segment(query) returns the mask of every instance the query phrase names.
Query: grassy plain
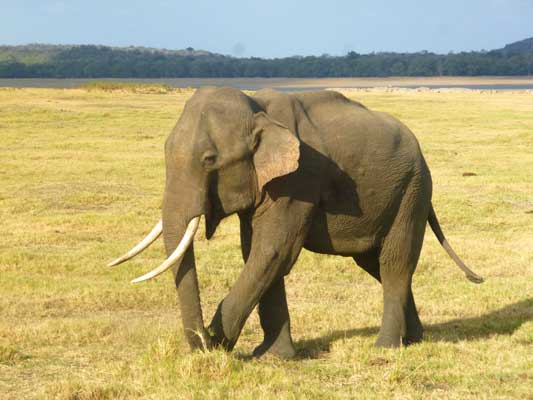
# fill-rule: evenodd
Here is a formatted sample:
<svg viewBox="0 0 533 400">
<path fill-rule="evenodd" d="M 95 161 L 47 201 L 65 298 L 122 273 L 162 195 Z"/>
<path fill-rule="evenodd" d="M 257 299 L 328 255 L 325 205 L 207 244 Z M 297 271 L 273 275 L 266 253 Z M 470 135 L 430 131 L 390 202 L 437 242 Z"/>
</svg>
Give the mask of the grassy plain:
<svg viewBox="0 0 533 400">
<path fill-rule="evenodd" d="M 373 109 L 384 110 L 400 118 L 417 134 L 434 178 L 434 204 L 450 243 L 472 268 L 487 279 L 481 286 L 469 283 L 442 250 L 429 231 L 414 282 L 414 292 L 427 335 L 423 344 L 397 350 L 374 349 L 373 345 L 380 322 L 382 301 L 380 287 L 349 259 L 317 255 L 304 251 L 288 279 L 287 288 L 294 336 L 299 355 L 297 360 L 252 359 L 248 356 L 261 339 L 257 315 L 252 314 L 234 352 L 188 353 L 181 330 L 174 289 L 169 275 L 141 285 L 130 285 L 128 281 L 164 259 L 161 242 L 129 263 L 112 270 L 105 267 L 106 262 L 125 251 L 141 237 L 159 217 L 164 178 L 163 143 L 192 91 L 168 91 L 164 94 L 72 89 L 0 89 L 0 398 L 108 399 L 121 398 L 184 399 L 342 398 L 454 399 L 505 398 L 533 399 L 533 94 L 442 91 L 345 92 Z M 242 267 L 236 219 L 225 220 L 212 240 L 206 241 L 202 232 L 197 237 L 196 250 L 205 316 L 208 321 Z"/>
</svg>

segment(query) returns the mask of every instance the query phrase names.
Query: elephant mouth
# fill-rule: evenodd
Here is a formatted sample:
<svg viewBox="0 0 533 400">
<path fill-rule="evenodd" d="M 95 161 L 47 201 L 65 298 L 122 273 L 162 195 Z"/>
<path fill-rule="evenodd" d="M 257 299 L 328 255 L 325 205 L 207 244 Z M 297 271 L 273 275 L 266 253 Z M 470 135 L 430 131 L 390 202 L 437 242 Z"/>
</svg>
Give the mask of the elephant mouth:
<svg viewBox="0 0 533 400">
<path fill-rule="evenodd" d="M 220 216 L 213 216 L 209 218 L 206 218 L 206 226 L 205 235 L 207 240 L 210 240 L 214 234 L 219 224 L 222 219 Z"/>
<path fill-rule="evenodd" d="M 156 268 L 145 274 L 131 281 L 131 283 L 136 283 L 152 279 L 171 268 L 176 263 L 181 262 L 187 250 L 194 240 L 195 235 L 198 229 L 201 216 L 196 216 L 188 224 L 184 234 L 181 240 L 174 250 L 163 263 Z M 161 234 L 163 230 L 162 220 L 160 220 L 154 227 L 150 233 L 127 253 L 108 264 L 111 267 L 122 263 L 134 257 L 139 254 L 151 245 Z"/>
<path fill-rule="evenodd" d="M 221 221 L 225 216 L 225 214 L 220 204 L 221 203 L 212 202 L 205 216 L 205 235 L 207 240 L 210 240 L 214 234 Z"/>
<path fill-rule="evenodd" d="M 213 180 L 210 186 L 209 190 L 208 203 L 206 207 L 207 211 L 205 216 L 206 220 L 206 227 L 205 234 L 207 241 L 211 239 L 215 232 L 222 219 L 227 216 L 224 211 L 221 201 L 217 192 L 215 189 L 218 177 L 214 175 Z"/>
</svg>

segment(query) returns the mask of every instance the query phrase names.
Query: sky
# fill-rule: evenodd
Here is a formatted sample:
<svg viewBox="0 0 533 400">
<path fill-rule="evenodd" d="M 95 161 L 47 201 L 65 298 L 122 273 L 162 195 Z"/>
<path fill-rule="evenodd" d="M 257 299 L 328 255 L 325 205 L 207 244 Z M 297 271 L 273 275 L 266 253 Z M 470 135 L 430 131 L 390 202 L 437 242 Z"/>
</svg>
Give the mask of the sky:
<svg viewBox="0 0 533 400">
<path fill-rule="evenodd" d="M 506 44 L 533 36 L 533 0 L 343 0 L 265 0 L 261 1 L 229 0 L 145 0 L 0 0 L 0 44 L 12 45 L 34 43 L 67 44 L 98 44 L 114 46 L 141 46 L 172 49 L 191 47 L 234 56 L 280 57 L 295 55 L 342 55 L 350 51 L 364 53 L 384 51 L 411 52 L 424 50 L 441 53 L 500 48 Z"/>
</svg>

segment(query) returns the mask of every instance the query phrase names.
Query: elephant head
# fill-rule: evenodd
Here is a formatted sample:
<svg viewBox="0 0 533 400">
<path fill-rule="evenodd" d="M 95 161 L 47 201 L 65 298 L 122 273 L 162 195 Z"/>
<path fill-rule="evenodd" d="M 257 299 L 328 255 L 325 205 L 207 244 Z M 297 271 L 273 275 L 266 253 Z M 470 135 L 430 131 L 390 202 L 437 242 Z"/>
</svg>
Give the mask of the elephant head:
<svg viewBox="0 0 533 400">
<path fill-rule="evenodd" d="M 125 255 L 109 264 L 116 265 L 138 254 L 163 233 L 168 258 L 161 266 L 132 282 L 139 282 L 154 277 L 172 267 L 179 300 L 184 331 L 191 348 L 201 347 L 209 343 L 209 337 L 204 327 L 194 255 L 193 240 L 201 216 L 205 215 L 207 239 L 211 238 L 221 220 L 226 216 L 252 209 L 260 203 L 267 183 L 276 178 L 290 173 L 298 169 L 299 141 L 289 129 L 271 118 L 258 102 L 234 88 L 202 88 L 197 91 L 185 105 L 182 115 L 165 143 L 166 182 L 161 220 L 146 238 Z"/>
</svg>

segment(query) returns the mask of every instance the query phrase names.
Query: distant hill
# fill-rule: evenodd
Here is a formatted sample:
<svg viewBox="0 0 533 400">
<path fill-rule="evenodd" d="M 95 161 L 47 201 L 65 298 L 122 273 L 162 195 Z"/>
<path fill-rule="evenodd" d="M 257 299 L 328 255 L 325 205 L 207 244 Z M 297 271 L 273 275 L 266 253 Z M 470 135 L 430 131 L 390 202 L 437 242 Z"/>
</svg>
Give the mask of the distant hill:
<svg viewBox="0 0 533 400">
<path fill-rule="evenodd" d="M 0 62 L 12 61 L 32 64 L 52 61 L 55 57 L 61 53 L 68 53 L 74 50 L 85 49 L 89 48 L 106 51 L 110 50 L 118 52 L 129 52 L 138 53 L 171 55 L 184 57 L 189 56 L 197 57 L 198 56 L 221 56 L 214 53 L 202 50 L 196 50 L 190 47 L 186 49 L 178 50 L 173 50 L 153 48 L 140 46 L 116 47 L 97 45 L 64 45 L 42 44 L 28 44 L 26 45 L 12 46 L 0 45 Z"/>
<path fill-rule="evenodd" d="M 113 47 L 98 45 L 69 45 L 31 44 L 19 46 L 0 46 L 0 78 L 102 78 L 107 77 L 136 78 L 209 77 L 374 77 L 397 76 L 432 76 L 533 75 L 533 37 L 509 44 L 502 48 L 489 51 L 478 51 L 444 54 L 437 54 L 425 51 L 414 53 L 401 53 L 387 52 L 360 54 L 352 51 L 343 56 L 296 56 L 274 59 L 252 58 L 238 58 L 190 48 L 179 50 L 172 50 L 132 46 L 128 47 Z"/>
<path fill-rule="evenodd" d="M 508 44 L 502 49 L 503 52 L 508 54 L 525 53 L 533 53 L 533 37 L 529 38 L 519 41 Z"/>
</svg>

